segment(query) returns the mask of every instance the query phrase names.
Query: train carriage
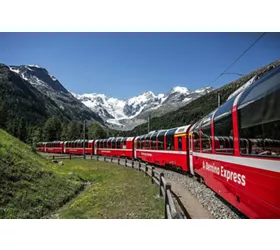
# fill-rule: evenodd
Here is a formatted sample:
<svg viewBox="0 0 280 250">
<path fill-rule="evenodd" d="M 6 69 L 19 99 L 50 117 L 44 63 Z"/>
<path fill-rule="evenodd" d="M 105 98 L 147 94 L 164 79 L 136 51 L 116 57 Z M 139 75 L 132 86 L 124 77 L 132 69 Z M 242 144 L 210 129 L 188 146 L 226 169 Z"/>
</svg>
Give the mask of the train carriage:
<svg viewBox="0 0 280 250">
<path fill-rule="evenodd" d="M 64 144 L 64 153 L 79 155 L 83 155 L 84 153 L 84 140 L 80 139 L 73 141 L 65 141 Z M 94 149 L 94 140 L 85 140 L 85 154 L 89 155 L 93 155 Z"/>
<path fill-rule="evenodd" d="M 187 135 L 190 125 L 171 129 L 168 130 L 154 131 L 142 136 L 136 137 L 135 150 L 136 159 L 137 158 L 150 163 L 155 164 L 162 166 L 168 166 L 179 169 L 184 171 L 188 171 L 189 167 L 188 166 L 187 149 L 188 145 L 187 140 L 188 140 Z"/>
<path fill-rule="evenodd" d="M 64 142 L 60 141 L 55 141 L 51 142 L 47 142 L 45 145 L 45 152 L 48 153 L 63 153 Z"/>
<path fill-rule="evenodd" d="M 251 218 L 280 218 L 280 114 L 280 67 L 254 83 L 242 92 L 230 99 L 214 112 L 193 126 L 189 135 L 190 149 L 190 160 L 191 172 L 197 174 L 203 178 L 206 184 L 221 196 L 246 215 Z"/>
<path fill-rule="evenodd" d="M 132 159 L 133 158 L 134 144 L 134 137 L 122 137 L 116 138 L 112 137 L 112 138 L 97 140 L 95 142 L 95 149 L 96 147 L 95 154 L 98 155 L 110 157 L 119 157 Z"/>
</svg>

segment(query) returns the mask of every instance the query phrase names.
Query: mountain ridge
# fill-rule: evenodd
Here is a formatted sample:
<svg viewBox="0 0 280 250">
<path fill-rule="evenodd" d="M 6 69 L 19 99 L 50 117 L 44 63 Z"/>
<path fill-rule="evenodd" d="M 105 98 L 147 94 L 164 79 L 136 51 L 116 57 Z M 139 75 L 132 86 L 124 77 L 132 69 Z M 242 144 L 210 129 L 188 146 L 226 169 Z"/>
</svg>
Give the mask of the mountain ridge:
<svg viewBox="0 0 280 250">
<path fill-rule="evenodd" d="M 17 66 L 11 65 L 13 66 L 9 66 L 10 71 L 20 76 L 24 80 L 28 82 L 33 87 L 56 103 L 59 108 L 69 120 L 95 120 L 103 124 L 105 123 L 102 118 L 97 114 L 75 98 L 73 96 L 59 81 L 59 80 L 50 73 L 44 68 L 37 65 L 23 65 Z"/>
<path fill-rule="evenodd" d="M 107 126 L 113 129 L 125 130 L 129 130 L 140 124 L 144 123 L 149 115 L 158 116 L 179 108 L 201 96 L 212 91 L 214 88 L 209 86 L 192 91 L 185 87 L 178 86 L 174 87 L 168 92 L 164 94 L 160 93 L 156 95 L 151 91 L 146 91 L 136 96 L 130 98 L 124 99 L 109 97 L 104 94 L 93 93 L 77 94 L 70 91 L 71 94 L 91 109 L 98 113 L 102 118 Z"/>
</svg>

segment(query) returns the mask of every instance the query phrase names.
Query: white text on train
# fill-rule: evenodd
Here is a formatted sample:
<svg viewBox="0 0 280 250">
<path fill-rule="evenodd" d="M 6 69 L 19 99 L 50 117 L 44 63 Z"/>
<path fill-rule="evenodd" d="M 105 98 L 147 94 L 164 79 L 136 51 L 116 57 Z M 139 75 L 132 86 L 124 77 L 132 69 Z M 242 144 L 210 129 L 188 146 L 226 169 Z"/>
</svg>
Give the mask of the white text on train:
<svg viewBox="0 0 280 250">
<path fill-rule="evenodd" d="M 203 162 L 203 168 L 206 170 L 216 174 L 219 175 L 224 178 L 228 181 L 232 181 L 243 186 L 247 185 L 246 184 L 246 179 L 245 175 L 242 175 L 238 173 L 225 169 L 223 166 L 219 167 L 213 165 L 208 163 L 209 162 Z"/>
</svg>

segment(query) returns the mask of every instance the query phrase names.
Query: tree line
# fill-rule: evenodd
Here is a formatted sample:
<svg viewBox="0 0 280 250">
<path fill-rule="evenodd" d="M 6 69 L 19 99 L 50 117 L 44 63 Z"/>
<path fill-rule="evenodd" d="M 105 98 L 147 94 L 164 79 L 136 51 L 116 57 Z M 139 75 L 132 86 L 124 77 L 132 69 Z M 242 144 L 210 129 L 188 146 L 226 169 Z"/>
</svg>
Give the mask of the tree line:
<svg viewBox="0 0 280 250">
<path fill-rule="evenodd" d="M 64 141 L 69 140 L 84 139 L 84 126 L 83 122 L 79 121 L 70 121 L 66 122 L 62 120 L 57 116 L 53 116 L 47 119 L 42 126 L 35 126 L 28 123 L 25 119 L 21 118 L 8 119 L 7 110 L 4 103 L 0 103 L 0 128 L 5 130 L 22 141 L 31 145 L 34 145 L 39 142 L 44 141 Z M 106 128 L 102 127 L 98 122 L 94 121 L 87 121 L 85 129 L 85 139 L 100 139 L 107 138 L 111 136 L 114 136 L 111 131 Z"/>
</svg>

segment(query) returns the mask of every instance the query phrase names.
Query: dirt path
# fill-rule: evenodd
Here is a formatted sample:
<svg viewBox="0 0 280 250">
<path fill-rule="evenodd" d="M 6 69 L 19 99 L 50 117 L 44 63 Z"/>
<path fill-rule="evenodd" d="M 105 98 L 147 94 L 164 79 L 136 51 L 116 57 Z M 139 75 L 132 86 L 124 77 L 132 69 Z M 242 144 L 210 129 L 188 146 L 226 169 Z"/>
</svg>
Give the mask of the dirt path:
<svg viewBox="0 0 280 250">
<path fill-rule="evenodd" d="M 172 190 L 180 200 L 182 204 L 192 219 L 212 219 L 213 217 L 209 211 L 205 209 L 195 196 L 194 196 L 182 185 L 170 180 L 166 178 L 167 181 L 171 184 Z"/>
</svg>

